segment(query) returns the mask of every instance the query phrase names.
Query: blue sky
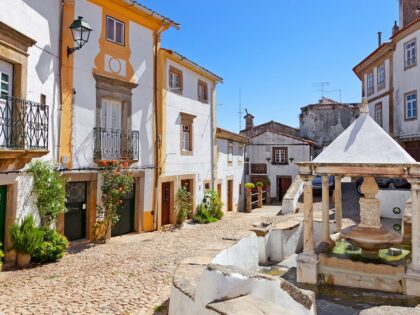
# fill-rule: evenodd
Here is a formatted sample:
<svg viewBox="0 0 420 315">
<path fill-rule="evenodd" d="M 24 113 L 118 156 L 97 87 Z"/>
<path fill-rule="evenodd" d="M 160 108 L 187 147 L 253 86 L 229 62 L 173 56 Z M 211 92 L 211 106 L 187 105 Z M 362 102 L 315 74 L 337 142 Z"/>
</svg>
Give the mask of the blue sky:
<svg viewBox="0 0 420 315">
<path fill-rule="evenodd" d="M 277 121 L 297 127 L 300 107 L 316 102 L 322 94 L 312 84 L 323 81 L 331 82 L 326 91 L 342 89 L 342 102 L 359 102 L 361 98 L 361 83 L 351 69 L 377 47 L 377 32 L 382 30 L 385 41 L 390 37 L 393 21 L 398 19 L 398 0 L 265 0 L 259 1 L 241 0 L 214 0 L 210 1 L 176 0 L 138 0 L 143 4 L 176 21 L 181 24 L 181 30 L 169 30 L 163 34 L 162 47 L 173 49 L 193 60 L 224 78 L 224 84 L 219 85 L 217 91 L 217 108 L 218 126 L 237 132 L 239 128 L 239 89 L 242 89 L 242 105 L 255 116 L 255 123 L 259 124 L 271 120 Z M 326 97 L 339 99 L 339 92 L 324 93 Z"/>
</svg>

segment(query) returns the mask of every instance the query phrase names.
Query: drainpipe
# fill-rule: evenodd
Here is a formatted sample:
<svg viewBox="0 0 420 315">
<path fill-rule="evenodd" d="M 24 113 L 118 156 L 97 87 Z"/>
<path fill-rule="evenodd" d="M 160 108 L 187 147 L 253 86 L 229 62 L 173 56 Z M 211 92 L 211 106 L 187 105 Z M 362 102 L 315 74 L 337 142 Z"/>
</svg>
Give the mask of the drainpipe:
<svg viewBox="0 0 420 315">
<path fill-rule="evenodd" d="M 154 72 L 154 84 L 153 82 L 154 87 L 153 89 L 154 93 L 153 98 L 154 98 L 155 128 L 155 177 L 154 175 L 155 187 L 154 205 L 153 226 L 154 230 L 157 230 L 158 226 L 158 193 L 159 183 L 158 183 L 160 167 L 159 166 L 159 145 L 160 141 L 159 134 L 158 106 L 158 54 L 159 50 L 158 48 L 158 44 L 160 40 L 160 36 L 162 32 L 165 28 L 163 25 L 159 30 L 154 33 L 155 40 L 154 55 L 154 66 L 153 70 Z"/>
<path fill-rule="evenodd" d="M 60 164 L 60 158 L 61 136 L 61 128 L 62 106 L 62 100 L 63 102 L 62 95 L 62 62 L 63 40 L 63 30 L 64 8 L 64 0 L 62 0 L 60 4 L 60 18 L 59 23 L 60 21 L 59 32 L 59 70 L 58 72 L 59 76 L 58 80 L 59 86 L 59 107 L 57 121 L 58 121 L 57 126 L 57 131 L 58 135 L 57 138 L 56 157 L 56 161 L 59 166 Z"/>
<path fill-rule="evenodd" d="M 214 153 L 214 114 L 215 100 L 214 95 L 215 89 L 215 85 L 218 83 L 214 83 L 214 86 L 212 86 L 211 93 L 212 101 L 211 99 L 210 114 L 210 133 L 211 137 L 210 141 L 211 163 L 211 188 L 214 192 L 215 188 L 215 174 Z"/>
</svg>

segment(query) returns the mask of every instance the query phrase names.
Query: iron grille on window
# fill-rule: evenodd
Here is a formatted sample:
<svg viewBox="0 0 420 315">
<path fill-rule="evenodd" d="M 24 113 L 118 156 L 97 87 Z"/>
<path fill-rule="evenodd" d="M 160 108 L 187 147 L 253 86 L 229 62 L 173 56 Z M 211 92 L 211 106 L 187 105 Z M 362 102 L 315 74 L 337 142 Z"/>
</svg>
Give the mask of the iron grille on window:
<svg viewBox="0 0 420 315">
<path fill-rule="evenodd" d="M 94 129 L 94 160 L 128 160 L 137 161 L 139 158 L 139 132 L 135 131 L 112 129 L 107 129 L 98 127 Z"/>
<path fill-rule="evenodd" d="M 23 99 L 4 95 L 0 95 L 0 148 L 5 149 L 18 149 L 22 150 L 26 149 L 33 150 L 48 149 L 48 130 L 49 108 L 47 105 L 43 105 Z"/>
</svg>

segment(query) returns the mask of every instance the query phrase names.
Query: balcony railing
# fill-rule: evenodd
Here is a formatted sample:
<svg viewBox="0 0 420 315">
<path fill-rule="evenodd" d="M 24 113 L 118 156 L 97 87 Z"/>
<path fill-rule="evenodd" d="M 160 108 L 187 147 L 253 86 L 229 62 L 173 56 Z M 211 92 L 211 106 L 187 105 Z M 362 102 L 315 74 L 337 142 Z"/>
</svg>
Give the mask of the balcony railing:
<svg viewBox="0 0 420 315">
<path fill-rule="evenodd" d="M 0 97 L 0 149 L 30 150 L 48 150 L 48 133 L 49 111 L 49 106 L 14 97 L 2 95 Z"/>
<path fill-rule="evenodd" d="M 139 131 L 122 130 L 114 129 L 107 129 L 98 127 L 94 129 L 94 160 L 126 160 L 137 161 L 139 158 Z"/>
</svg>

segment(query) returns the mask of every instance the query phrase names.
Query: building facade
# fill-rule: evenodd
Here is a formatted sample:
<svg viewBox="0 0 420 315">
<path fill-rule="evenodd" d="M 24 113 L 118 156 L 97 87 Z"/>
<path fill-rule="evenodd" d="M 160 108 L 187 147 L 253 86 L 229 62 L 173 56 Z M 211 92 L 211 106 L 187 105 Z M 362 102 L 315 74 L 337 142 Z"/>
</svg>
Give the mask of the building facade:
<svg viewBox="0 0 420 315">
<path fill-rule="evenodd" d="M 253 117 L 250 113 L 245 116 L 247 129 L 241 131 L 241 135 L 248 137 L 250 141 L 246 148 L 246 181 L 255 183 L 260 181 L 266 183 L 268 177 L 270 182 L 270 194 L 271 198 L 281 202 L 283 197 L 298 174 L 298 167 L 293 163 L 304 161 L 310 161 L 314 153 L 314 148 L 317 144 L 310 140 L 300 137 L 298 129 L 272 121 L 255 127 L 252 121 Z"/>
<path fill-rule="evenodd" d="M 32 193 L 32 177 L 25 172 L 25 165 L 35 158 L 41 158 L 58 161 L 58 145 L 59 131 L 57 114 L 60 110 L 60 88 L 59 84 L 60 64 L 60 48 L 59 44 L 60 30 L 60 2 L 55 0 L 35 1 L 5 0 L 0 2 L 0 138 L 0 240 L 6 249 L 10 246 L 9 229 L 11 224 L 29 214 L 38 217 Z"/>
<path fill-rule="evenodd" d="M 420 18 L 419 13 L 420 1 L 400 0 L 400 23 L 393 28 L 392 36 L 388 42 L 380 43 L 379 47 L 352 69 L 362 82 L 362 95 L 368 99 L 370 115 L 413 156 L 416 160 L 420 162 L 420 126 L 418 118 L 418 103 L 420 80 L 420 73 L 417 57 L 420 46 Z"/>
<path fill-rule="evenodd" d="M 249 142 L 248 138 L 242 136 L 238 134 L 225 130 L 221 128 L 217 128 L 217 150 L 218 154 L 217 175 L 217 192 L 219 197 L 224 204 L 223 208 L 224 212 L 233 212 L 244 211 L 244 205 L 245 199 L 244 190 L 245 176 L 244 172 L 245 168 L 245 152 L 246 146 Z"/>
<path fill-rule="evenodd" d="M 324 147 L 328 146 L 340 134 L 359 116 L 359 104 L 355 103 L 342 103 L 323 97 L 315 104 L 311 104 L 301 108 L 301 113 L 299 117 L 300 127 L 300 137 L 314 141 L 317 145 L 315 152 L 315 154 L 322 151 Z"/>
<path fill-rule="evenodd" d="M 160 171 L 158 201 L 158 226 L 175 223 L 176 219 L 174 209 L 177 189 L 184 186 L 190 191 L 193 201 L 193 212 L 202 200 L 205 192 L 213 187 L 216 176 L 217 159 L 216 144 L 216 85 L 224 80 L 220 77 L 176 52 L 168 49 L 160 49 L 159 56 L 159 71 L 160 75 L 159 98 L 159 113 L 160 162 L 159 167 Z"/>
</svg>

